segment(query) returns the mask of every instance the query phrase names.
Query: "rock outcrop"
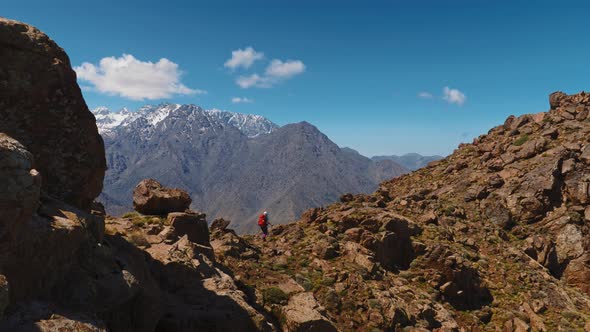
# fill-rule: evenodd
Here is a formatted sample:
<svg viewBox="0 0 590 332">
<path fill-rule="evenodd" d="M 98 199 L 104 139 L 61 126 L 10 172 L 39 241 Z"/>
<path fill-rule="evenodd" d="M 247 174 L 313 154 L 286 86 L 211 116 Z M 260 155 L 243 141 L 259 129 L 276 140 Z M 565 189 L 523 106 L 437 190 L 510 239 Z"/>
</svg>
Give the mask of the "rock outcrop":
<svg viewBox="0 0 590 332">
<path fill-rule="evenodd" d="M 6 240 L 6 237 L 15 232 L 15 228 L 21 226 L 29 220 L 37 209 L 39 204 L 40 191 L 41 185 L 41 178 L 39 174 L 33 167 L 33 156 L 19 142 L 0 132 L 0 176 L 0 183 L 2 183 L 0 190 L 0 239 Z"/>
<path fill-rule="evenodd" d="M 182 212 L 188 209 L 191 203 L 191 199 L 186 191 L 179 189 L 166 188 L 154 179 L 144 179 L 138 183 L 133 192 L 133 205 L 135 210 L 143 214 L 150 215 L 165 215 L 171 212 Z"/>
<path fill-rule="evenodd" d="M 36 29 L 23 23 L 0 19 L 0 89 L 3 97 L 0 101 L 0 233 L 0 331 L 154 331 L 158 332 L 208 330 L 243 331 L 275 331 L 262 310 L 252 306 L 249 297 L 238 288 L 231 275 L 216 262 L 210 242 L 205 215 L 189 211 L 169 214 L 169 219 L 136 214 L 105 225 L 104 207 L 92 203 L 101 190 L 105 167 L 102 141 L 96 130 L 93 116 L 88 112 L 66 55 L 54 42 Z M 157 198 L 154 205 L 164 217 L 168 211 L 183 211 L 191 203 L 186 193 L 164 190 L 166 194 Z M 165 227 L 171 227 L 173 236 L 164 239 L 156 234 Z"/>
<path fill-rule="evenodd" d="M 286 322 L 285 325 L 288 331 L 299 332 L 336 332 L 337 330 L 333 324 L 320 312 L 324 310 L 314 298 L 313 293 L 300 293 L 291 297 L 288 304 L 284 309 L 284 313 Z"/>
<path fill-rule="evenodd" d="M 43 33 L 29 25 L 15 21 L 0 18 L 0 86 L 2 98 L 0 102 L 0 131 L 19 141 L 34 157 L 34 168 L 43 175 L 42 189 L 50 195 L 79 208 L 88 208 L 96 196 L 101 192 L 106 166 L 103 141 L 97 130 L 95 119 L 88 109 L 76 81 L 76 76 L 70 65 L 69 58 L 63 50 Z"/>
</svg>

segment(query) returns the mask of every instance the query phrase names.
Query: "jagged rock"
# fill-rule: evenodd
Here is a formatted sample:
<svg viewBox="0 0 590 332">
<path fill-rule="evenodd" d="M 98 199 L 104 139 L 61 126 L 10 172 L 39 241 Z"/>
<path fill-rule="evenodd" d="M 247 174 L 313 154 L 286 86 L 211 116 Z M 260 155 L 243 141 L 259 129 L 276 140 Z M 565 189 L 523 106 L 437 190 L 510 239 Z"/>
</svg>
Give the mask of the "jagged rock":
<svg viewBox="0 0 590 332">
<path fill-rule="evenodd" d="M 370 251 L 359 244 L 349 241 L 345 243 L 343 250 L 346 258 L 350 261 L 366 269 L 370 273 L 374 273 L 378 268 Z"/>
<path fill-rule="evenodd" d="M 360 242 L 361 238 L 361 237 L 365 231 L 363 228 L 358 227 L 354 227 L 347 230 L 344 233 L 349 240 L 355 242 Z"/>
<path fill-rule="evenodd" d="M 563 279 L 569 284 L 578 287 L 582 291 L 590 295 L 590 254 L 587 253 L 569 262 L 563 274 Z"/>
<path fill-rule="evenodd" d="M 167 220 L 169 225 L 172 227 L 174 236 L 179 237 L 186 235 L 191 242 L 207 246 L 210 246 L 209 231 L 204 213 L 192 213 L 174 212 L 168 214 Z"/>
<path fill-rule="evenodd" d="M 91 204 L 90 209 L 91 214 L 96 215 L 101 217 L 105 217 L 106 216 L 106 212 L 103 204 L 95 201 Z"/>
<path fill-rule="evenodd" d="M 354 200 L 354 196 L 350 193 L 347 193 L 340 196 L 340 201 L 344 203 L 347 202 L 353 201 Z"/>
<path fill-rule="evenodd" d="M 300 293 L 291 297 L 287 306 L 282 310 L 285 317 L 285 326 L 288 331 L 297 332 L 334 332 L 338 331 L 332 322 L 321 313 L 322 309 L 316 299 L 314 298 L 313 293 L 308 292 L 306 293 Z"/>
<path fill-rule="evenodd" d="M 230 221 L 222 218 L 217 218 L 219 219 L 216 219 L 211 223 L 210 228 L 211 231 L 215 231 L 217 230 L 222 232 L 226 231 L 226 230 L 230 223 Z"/>
<path fill-rule="evenodd" d="M 531 141 L 526 142 L 522 147 L 520 151 L 516 154 L 517 158 L 522 159 L 530 158 L 540 153 L 545 149 L 547 145 L 547 141 L 543 138 L 539 138 Z"/>
<path fill-rule="evenodd" d="M 503 331 L 508 332 L 529 332 L 530 330 L 530 326 L 524 321 L 517 317 L 515 317 L 510 320 L 506 321 L 503 328 Z"/>
<path fill-rule="evenodd" d="M 571 260 L 581 256 L 584 252 L 583 242 L 583 235 L 581 230 L 579 226 L 571 224 L 568 224 L 561 230 L 557 236 L 556 243 L 556 250 L 558 261 L 561 263 L 567 262 Z"/>
<path fill-rule="evenodd" d="M 2 187 L 0 187 L 0 238 L 3 238 L 13 232 L 20 225 L 29 220 L 39 205 L 39 200 L 41 184 L 41 177 L 37 171 L 32 169 L 33 161 L 32 155 L 17 141 L 1 133 L 0 134 L 0 183 L 2 183 Z"/>
<path fill-rule="evenodd" d="M 590 203 L 590 175 L 587 174 L 580 169 L 579 168 L 578 172 L 573 172 L 570 170 L 566 176 L 565 181 L 565 188 L 566 186 L 565 194 L 571 201 L 577 204 L 586 204 Z M 577 166 L 572 167 L 575 171 Z"/>
<path fill-rule="evenodd" d="M 304 212 L 301 217 L 304 220 L 309 223 L 310 223 L 316 220 L 321 209 L 317 208 L 312 208 L 305 211 Z"/>
<path fill-rule="evenodd" d="M 391 270 L 400 269 L 407 269 L 414 258 L 414 251 L 409 231 L 399 231 L 397 232 L 385 232 L 377 241 L 375 257 L 379 262 L 383 268 Z"/>
<path fill-rule="evenodd" d="M 211 240 L 211 245 L 215 253 L 225 256 L 231 256 L 231 257 L 248 259 L 257 258 L 259 256 L 257 252 L 253 250 L 251 246 L 234 232 L 232 231 L 222 233 L 214 233 Z"/>
<path fill-rule="evenodd" d="M 0 55 L 0 83 L 2 87 L 2 101 L 0 107 L 0 130 L 20 142 L 34 157 L 34 167 L 43 177 L 42 187 L 45 192 L 77 207 L 86 209 L 101 191 L 106 165 L 103 141 L 97 130 L 94 117 L 87 107 L 76 81 L 76 74 L 72 69 L 67 55 L 56 43 L 34 27 L 20 22 L 0 18 L 0 47 L 3 51 Z"/>
<path fill-rule="evenodd" d="M 142 214 L 153 215 L 165 215 L 171 212 L 183 212 L 189 208 L 191 202 L 191 198 L 186 191 L 179 189 L 172 189 L 164 187 L 154 179 L 144 179 L 135 188 L 133 194 L 133 201 L 134 209 Z"/>
<path fill-rule="evenodd" d="M 431 210 L 426 213 L 422 215 L 419 219 L 420 223 L 427 224 L 437 224 L 438 220 L 438 216 L 436 214 L 434 210 Z"/>
<path fill-rule="evenodd" d="M 459 257 L 452 254 L 446 246 L 440 245 L 436 245 L 430 248 L 424 256 L 426 265 L 439 271 L 440 275 L 438 282 L 438 287 L 444 299 L 457 308 L 464 309 L 477 309 L 492 302 L 493 298 L 482 279 L 478 271 L 470 266 Z"/>
<path fill-rule="evenodd" d="M 561 271 L 560 265 L 558 261 L 557 252 L 554 243 L 550 240 L 542 236 L 535 235 L 535 236 L 527 238 L 526 241 L 528 245 L 525 249 L 525 253 L 535 260 L 540 264 L 549 269 L 550 272 L 554 275 L 559 275 Z"/>
<path fill-rule="evenodd" d="M 542 318 L 534 312 L 534 311 L 529 304 L 525 302 L 522 306 L 523 310 L 529 318 L 529 322 L 533 331 L 546 332 L 547 332 L 547 329 L 544 323 Z"/>
<path fill-rule="evenodd" d="M 330 259 L 336 257 L 338 254 L 339 246 L 338 242 L 335 238 L 327 236 L 329 237 L 322 237 L 318 239 L 312 249 L 313 253 L 317 256 L 322 259 Z"/>
<path fill-rule="evenodd" d="M 492 175 L 488 180 L 488 185 L 492 188 L 499 188 L 503 186 L 505 182 L 502 178 L 502 177 L 496 174 L 494 175 Z"/>
<path fill-rule="evenodd" d="M 564 93 L 560 91 L 550 94 L 549 101 L 551 109 L 557 109 L 561 104 L 563 100 L 568 98 L 567 94 Z"/>
</svg>

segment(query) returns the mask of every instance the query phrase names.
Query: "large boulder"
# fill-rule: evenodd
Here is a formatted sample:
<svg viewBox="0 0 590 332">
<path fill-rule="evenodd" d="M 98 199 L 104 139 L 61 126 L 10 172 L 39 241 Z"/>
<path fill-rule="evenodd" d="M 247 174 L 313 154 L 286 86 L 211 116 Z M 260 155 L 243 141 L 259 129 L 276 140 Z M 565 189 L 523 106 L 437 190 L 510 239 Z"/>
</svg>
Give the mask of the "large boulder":
<svg viewBox="0 0 590 332">
<path fill-rule="evenodd" d="M 286 330 L 296 332 L 327 332 L 338 331 L 331 321 L 321 313 L 323 310 L 311 292 L 297 294 L 291 297 L 287 306 L 283 309 L 285 320 Z"/>
<path fill-rule="evenodd" d="M 0 187 L 0 238 L 5 238 L 5 236 L 14 231 L 14 228 L 30 219 L 33 213 L 38 209 L 41 183 L 41 178 L 39 174 L 36 170 L 32 169 L 33 159 L 32 155 L 17 141 L 9 137 L 4 134 L 0 133 L 0 183 L 3 183 Z"/>
<path fill-rule="evenodd" d="M 143 179 L 135 188 L 133 194 L 133 201 L 134 209 L 142 214 L 153 215 L 165 215 L 172 212 L 183 212 L 188 209 L 192 201 L 190 197 L 186 191 L 179 189 L 173 189 L 164 187 L 157 181 L 153 179 Z"/>
<path fill-rule="evenodd" d="M 50 195 L 80 208 L 87 209 L 101 191 L 106 165 L 103 141 L 97 130 L 95 119 L 85 103 L 67 55 L 56 43 L 34 27 L 20 22 L 0 18 L 0 88 L 2 95 L 0 102 L 0 130 L 20 142 L 34 157 L 34 167 L 43 177 L 42 189 Z"/>
<path fill-rule="evenodd" d="M 172 228 L 174 236 L 181 237 L 186 235 L 189 241 L 206 246 L 210 245 L 209 231 L 206 220 L 206 215 L 202 213 L 189 213 L 176 212 L 168 214 L 168 223 Z"/>
</svg>

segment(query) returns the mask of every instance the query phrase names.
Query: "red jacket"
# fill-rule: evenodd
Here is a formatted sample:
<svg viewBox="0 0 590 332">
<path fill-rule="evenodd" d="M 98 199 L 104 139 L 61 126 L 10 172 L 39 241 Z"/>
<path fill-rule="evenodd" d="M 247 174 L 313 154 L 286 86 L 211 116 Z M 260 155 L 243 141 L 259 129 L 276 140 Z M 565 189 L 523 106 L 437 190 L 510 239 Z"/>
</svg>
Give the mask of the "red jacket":
<svg viewBox="0 0 590 332">
<path fill-rule="evenodd" d="M 258 219 L 258 225 L 261 226 L 265 226 L 267 223 L 267 216 L 263 214 L 261 214 Z"/>
</svg>

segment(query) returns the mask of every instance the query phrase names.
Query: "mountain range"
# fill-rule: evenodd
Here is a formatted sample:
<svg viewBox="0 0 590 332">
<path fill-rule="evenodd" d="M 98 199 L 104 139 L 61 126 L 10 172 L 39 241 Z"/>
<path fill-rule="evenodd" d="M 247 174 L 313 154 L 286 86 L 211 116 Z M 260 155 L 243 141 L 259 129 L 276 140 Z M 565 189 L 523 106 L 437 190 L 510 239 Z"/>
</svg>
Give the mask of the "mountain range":
<svg viewBox="0 0 590 332">
<path fill-rule="evenodd" d="M 400 156 L 396 155 L 382 156 L 375 156 L 370 159 L 376 161 L 387 160 L 391 160 L 398 164 L 399 164 L 408 169 L 413 171 L 421 168 L 427 166 L 430 162 L 442 159 L 444 157 L 439 155 L 425 156 L 421 155 L 417 153 L 408 153 Z"/>
<path fill-rule="evenodd" d="M 155 178 L 164 185 L 186 189 L 193 199 L 192 207 L 205 212 L 212 217 L 230 218 L 238 231 L 249 232 L 256 229 L 256 216 L 265 209 L 270 213 L 271 221 L 279 224 L 294 220 L 307 208 L 333 202 L 342 194 L 350 192 L 373 192 L 381 181 L 406 173 L 408 169 L 391 160 L 374 161 L 350 149 L 342 149 L 310 123 L 304 122 L 279 126 L 264 117 L 216 110 L 206 110 L 194 105 L 162 104 L 154 106 L 145 106 L 136 111 L 122 110 L 114 113 L 103 107 L 93 110 L 99 131 L 104 138 L 108 168 L 100 200 L 110 214 L 117 215 L 131 210 L 131 193 L 135 185 L 144 178 Z"/>
</svg>

